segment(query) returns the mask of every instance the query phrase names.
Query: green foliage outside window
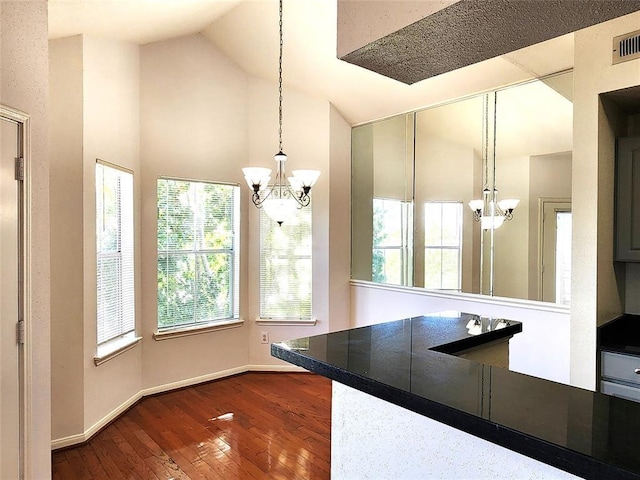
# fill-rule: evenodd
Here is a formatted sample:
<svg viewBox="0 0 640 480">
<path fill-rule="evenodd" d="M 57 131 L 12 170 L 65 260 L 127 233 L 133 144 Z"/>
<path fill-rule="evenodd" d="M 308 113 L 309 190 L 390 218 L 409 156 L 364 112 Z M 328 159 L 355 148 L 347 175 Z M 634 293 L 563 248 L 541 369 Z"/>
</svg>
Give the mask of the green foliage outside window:
<svg viewBox="0 0 640 480">
<path fill-rule="evenodd" d="M 385 264 L 385 256 L 383 250 L 375 248 L 376 246 L 384 244 L 387 238 L 387 235 L 384 230 L 384 207 L 382 203 L 374 200 L 373 209 L 374 207 L 373 222 L 373 245 L 374 247 L 372 253 L 372 282 L 386 283 Z"/>
<path fill-rule="evenodd" d="M 409 220 L 412 203 L 393 199 L 373 198 L 373 205 L 372 281 L 382 283 L 401 285 L 409 284 L 409 271 L 411 264 L 410 254 L 411 236 L 412 227 Z"/>
<path fill-rule="evenodd" d="M 171 327 L 238 317 L 237 297 L 238 271 L 237 248 L 238 186 L 170 179 L 159 179 L 157 188 L 158 212 L 158 328 Z"/>
</svg>

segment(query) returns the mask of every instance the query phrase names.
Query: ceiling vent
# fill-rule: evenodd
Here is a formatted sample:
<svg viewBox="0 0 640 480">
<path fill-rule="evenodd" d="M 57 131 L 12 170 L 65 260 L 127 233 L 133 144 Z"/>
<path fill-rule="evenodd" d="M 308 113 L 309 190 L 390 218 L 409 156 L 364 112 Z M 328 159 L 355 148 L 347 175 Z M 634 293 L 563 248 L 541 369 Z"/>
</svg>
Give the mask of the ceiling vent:
<svg viewBox="0 0 640 480">
<path fill-rule="evenodd" d="M 639 30 L 613 38 L 613 58 L 612 63 L 615 64 L 624 62 L 640 58 L 640 30 Z"/>
</svg>

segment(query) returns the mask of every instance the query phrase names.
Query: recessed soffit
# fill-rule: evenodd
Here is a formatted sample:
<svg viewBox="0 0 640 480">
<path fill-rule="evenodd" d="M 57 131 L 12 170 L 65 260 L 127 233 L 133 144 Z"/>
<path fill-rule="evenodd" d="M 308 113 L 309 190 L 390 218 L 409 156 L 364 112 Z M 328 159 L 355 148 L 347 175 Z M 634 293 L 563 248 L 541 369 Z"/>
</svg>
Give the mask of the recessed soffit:
<svg viewBox="0 0 640 480">
<path fill-rule="evenodd" d="M 410 84 L 492 58 L 624 15 L 640 10 L 640 2 L 635 0 L 527 0 L 461 0 L 391 34 L 377 40 L 341 57 L 341 59 L 401 82 Z"/>
</svg>

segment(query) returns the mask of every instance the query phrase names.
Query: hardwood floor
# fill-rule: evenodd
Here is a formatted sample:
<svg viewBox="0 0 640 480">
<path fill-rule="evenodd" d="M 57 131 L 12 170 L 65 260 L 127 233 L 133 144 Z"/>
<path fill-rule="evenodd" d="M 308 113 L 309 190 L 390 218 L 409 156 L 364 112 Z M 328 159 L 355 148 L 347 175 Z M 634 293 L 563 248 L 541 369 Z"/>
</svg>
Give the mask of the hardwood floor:
<svg viewBox="0 0 640 480">
<path fill-rule="evenodd" d="M 143 399 L 84 445 L 52 453 L 53 480 L 92 479 L 188 479 L 330 479 L 330 429 L 331 383 L 327 378 L 305 373 L 248 373 Z"/>
</svg>

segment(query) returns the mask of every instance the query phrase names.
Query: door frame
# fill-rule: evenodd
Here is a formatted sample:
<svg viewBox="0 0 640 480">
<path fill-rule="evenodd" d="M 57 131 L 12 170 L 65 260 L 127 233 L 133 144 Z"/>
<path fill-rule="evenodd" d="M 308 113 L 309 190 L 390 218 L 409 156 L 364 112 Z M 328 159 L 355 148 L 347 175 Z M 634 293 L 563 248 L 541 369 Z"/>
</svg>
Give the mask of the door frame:
<svg viewBox="0 0 640 480">
<path fill-rule="evenodd" d="M 31 195 L 32 191 L 31 178 L 30 145 L 30 118 L 28 114 L 0 104 L 0 117 L 4 120 L 15 122 L 21 135 L 20 152 L 24 162 L 23 178 L 20 197 L 20 223 L 19 228 L 20 234 L 19 246 L 21 255 L 22 285 L 19 292 L 24 325 L 24 342 L 19 348 L 19 361 L 21 368 L 19 381 L 21 390 L 20 397 L 20 427 L 21 431 L 19 469 L 22 478 L 31 478 L 30 466 L 31 462 L 31 450 L 33 427 L 31 420 L 31 408 L 33 404 L 32 366 L 33 360 L 32 329 L 32 290 L 31 286 L 32 274 L 30 249 L 31 241 Z"/>
<path fill-rule="evenodd" d="M 560 204 L 569 205 L 569 210 L 562 210 L 565 211 L 571 211 L 571 198 L 561 197 L 540 197 L 538 203 L 538 251 L 537 272 L 538 276 L 537 293 L 537 299 L 542 302 L 543 296 L 543 270 L 544 248 L 544 212 L 546 204 Z"/>
</svg>

